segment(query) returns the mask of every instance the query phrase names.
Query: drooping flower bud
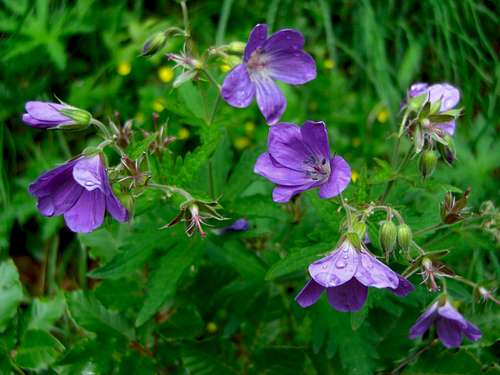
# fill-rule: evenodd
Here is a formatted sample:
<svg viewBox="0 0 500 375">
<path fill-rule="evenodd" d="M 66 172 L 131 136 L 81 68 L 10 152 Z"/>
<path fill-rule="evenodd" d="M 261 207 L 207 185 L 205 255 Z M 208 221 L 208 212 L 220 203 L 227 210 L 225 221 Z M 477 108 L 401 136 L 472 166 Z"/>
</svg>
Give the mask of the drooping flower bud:
<svg viewBox="0 0 500 375">
<path fill-rule="evenodd" d="M 142 56 L 152 56 L 154 55 L 166 45 L 167 39 L 167 34 L 164 30 L 153 35 L 144 43 L 142 51 Z"/>
<path fill-rule="evenodd" d="M 406 224 L 402 224 L 398 226 L 397 235 L 397 242 L 401 249 L 406 252 L 408 250 L 412 240 L 412 232 L 410 227 Z"/>
<path fill-rule="evenodd" d="M 36 101 L 30 101 L 25 104 L 26 112 L 22 117 L 23 122 L 32 127 L 43 129 L 59 129 L 75 131 L 76 130 L 82 130 L 88 127 L 92 120 L 92 115 L 88 112 L 84 110 L 65 103 L 56 103 Z"/>
<path fill-rule="evenodd" d="M 422 153 L 419 164 L 419 167 L 421 172 L 424 179 L 430 177 L 434 171 L 437 165 L 438 158 L 435 152 L 431 150 L 427 150 Z"/>
<path fill-rule="evenodd" d="M 440 154 L 442 158 L 447 164 L 452 165 L 452 164 L 456 158 L 456 152 L 453 140 L 449 135 L 446 135 L 443 137 L 447 144 L 446 145 L 442 143 L 438 143 L 438 149 Z"/>
<path fill-rule="evenodd" d="M 387 256 L 388 255 L 391 254 L 396 246 L 397 238 L 397 227 L 392 221 L 388 220 L 383 222 L 380 229 L 379 236 L 380 243 Z"/>
</svg>

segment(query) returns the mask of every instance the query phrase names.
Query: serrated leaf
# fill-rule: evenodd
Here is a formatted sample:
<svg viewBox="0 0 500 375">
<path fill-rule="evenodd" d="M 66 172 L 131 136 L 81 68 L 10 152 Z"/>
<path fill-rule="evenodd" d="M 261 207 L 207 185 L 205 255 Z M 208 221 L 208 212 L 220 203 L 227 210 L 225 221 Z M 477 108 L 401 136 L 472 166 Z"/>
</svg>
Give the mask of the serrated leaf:
<svg viewBox="0 0 500 375">
<path fill-rule="evenodd" d="M 191 240 L 188 246 L 185 241 L 181 241 L 178 245 L 171 249 L 168 253 L 158 260 L 156 269 L 152 272 L 149 280 L 144 304 L 137 317 L 135 324 L 140 327 L 143 324 L 155 314 L 167 300 L 175 294 L 177 283 L 186 268 L 190 266 L 196 259 L 201 256 L 203 245 L 201 241 L 197 243 Z"/>
<path fill-rule="evenodd" d="M 45 331 L 35 330 L 28 330 L 24 336 L 21 345 L 16 352 L 15 361 L 18 366 L 32 370 L 38 370 L 47 368 L 56 361 L 60 354 L 64 350 L 64 346 L 54 337 Z"/>
<path fill-rule="evenodd" d="M 466 350 L 460 350 L 457 354 L 447 350 L 442 352 L 430 351 L 423 354 L 414 364 L 407 367 L 402 373 L 402 375 L 462 375 L 481 374 L 481 364 L 478 359 L 473 356 L 474 355 Z"/>
<path fill-rule="evenodd" d="M 65 307 L 65 301 L 63 293 L 59 293 L 53 298 L 49 298 L 43 297 L 39 298 L 35 298 L 24 316 L 25 326 L 25 330 L 35 330 L 48 331 L 53 328 L 54 323 L 63 315 Z"/>
<path fill-rule="evenodd" d="M 227 364 L 221 359 L 216 351 L 216 346 L 214 344 L 210 345 L 210 342 L 206 342 L 198 345 L 190 344 L 192 345 L 186 345 L 182 350 L 181 359 L 184 367 L 190 375 L 210 375 L 215 374 L 219 375 L 234 374 L 238 374 L 235 370 Z"/>
<path fill-rule="evenodd" d="M 3 332 L 9 324 L 12 318 L 16 313 L 23 296 L 22 286 L 19 277 L 17 269 L 11 258 L 0 263 L 0 332 Z"/>
</svg>

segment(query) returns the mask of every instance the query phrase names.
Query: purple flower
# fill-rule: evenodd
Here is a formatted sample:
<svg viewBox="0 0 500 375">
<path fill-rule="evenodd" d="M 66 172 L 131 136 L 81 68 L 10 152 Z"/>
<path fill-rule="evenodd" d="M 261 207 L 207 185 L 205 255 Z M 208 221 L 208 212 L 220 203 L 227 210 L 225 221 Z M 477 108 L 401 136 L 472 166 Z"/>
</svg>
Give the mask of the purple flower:
<svg viewBox="0 0 500 375">
<path fill-rule="evenodd" d="M 306 121 L 302 127 L 288 123 L 282 123 L 272 126 L 269 131 L 268 142 L 268 151 L 259 156 L 253 171 L 265 177 L 277 185 L 273 192 L 273 201 L 278 202 L 287 202 L 295 195 L 312 188 L 319 187 L 319 196 L 324 199 L 333 197 L 341 193 L 349 184 L 351 177 L 351 169 L 345 160 L 339 156 L 331 157 L 326 126 L 323 122 Z"/>
<path fill-rule="evenodd" d="M 38 199 L 37 207 L 41 214 L 49 217 L 59 215 L 64 215 L 65 222 L 72 231 L 83 233 L 91 232 L 99 227 L 103 221 L 106 209 L 116 220 L 123 222 L 128 220 L 128 213 L 114 194 L 110 185 L 103 162 L 100 155 L 81 156 L 71 160 L 60 166 L 41 175 L 29 188 L 29 192 Z"/>
<path fill-rule="evenodd" d="M 249 228 L 249 223 L 246 219 L 242 218 L 241 218 L 239 219 L 238 219 L 232 224 L 228 226 L 221 228 L 219 228 L 215 230 L 217 234 L 222 235 L 227 233 L 247 231 Z"/>
<path fill-rule="evenodd" d="M 286 99 L 274 80 L 278 80 L 293 85 L 303 84 L 316 78 L 316 64 L 310 55 L 303 51 L 304 39 L 301 33 L 292 29 L 283 29 L 267 37 L 267 24 L 257 24 L 251 32 L 244 52 L 243 63 L 235 67 L 226 77 L 221 90 L 221 94 L 225 101 L 234 107 L 240 108 L 249 107 L 255 95 L 259 108 L 265 117 L 268 124 L 272 125 L 278 122 L 286 107 Z"/>
<path fill-rule="evenodd" d="M 73 129 L 78 128 L 84 128 L 88 126 L 92 118 L 91 114 L 84 110 L 65 104 L 61 104 L 48 102 L 34 101 L 30 101 L 26 103 L 25 108 L 27 113 L 23 114 L 22 119 L 23 122 L 32 127 L 43 129 L 64 128 L 69 128 Z"/>
<path fill-rule="evenodd" d="M 424 94 L 428 95 L 426 100 L 432 103 L 441 100 L 441 104 L 439 112 L 442 113 L 452 109 L 457 105 L 460 99 L 460 93 L 457 88 L 447 83 L 434 84 L 429 86 L 427 83 L 415 83 L 409 88 L 408 95 L 410 98 Z M 453 135 L 455 130 L 455 121 L 452 121 L 435 125 L 445 133 L 449 135 Z"/>
<path fill-rule="evenodd" d="M 319 298 L 322 292 L 326 289 L 328 301 L 333 308 L 339 311 L 356 311 L 362 308 L 367 297 L 368 287 L 385 288 L 399 296 L 404 296 L 414 290 L 413 285 L 405 278 L 393 271 L 363 248 L 359 249 L 355 248 L 351 242 L 345 240 L 340 246 L 329 255 L 309 265 L 309 272 L 312 277 L 296 297 L 298 304 L 304 308 L 314 304 Z"/>
<path fill-rule="evenodd" d="M 455 348 L 460 346 L 462 341 L 462 334 L 471 340 L 476 341 L 481 338 L 481 332 L 477 327 L 468 321 L 447 301 L 444 304 L 437 301 L 426 310 L 417 320 L 410 330 L 409 338 L 413 339 L 424 334 L 427 331 L 431 324 L 435 324 L 437 331 L 437 335 L 445 347 L 450 348 Z"/>
</svg>

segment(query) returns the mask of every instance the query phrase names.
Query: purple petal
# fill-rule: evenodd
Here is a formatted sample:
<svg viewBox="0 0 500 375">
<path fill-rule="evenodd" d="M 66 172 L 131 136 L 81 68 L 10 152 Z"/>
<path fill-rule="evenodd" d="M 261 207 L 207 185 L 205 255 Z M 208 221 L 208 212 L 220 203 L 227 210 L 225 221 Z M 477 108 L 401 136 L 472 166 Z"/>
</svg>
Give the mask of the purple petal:
<svg viewBox="0 0 500 375">
<path fill-rule="evenodd" d="M 300 172 L 280 165 L 280 164 L 273 160 L 269 153 L 262 153 L 257 160 L 254 168 L 254 172 L 268 179 L 274 183 L 279 185 L 292 186 L 300 186 L 311 183 L 311 179 L 304 172 Z"/>
<path fill-rule="evenodd" d="M 310 306 L 317 302 L 321 295 L 324 289 L 325 288 L 317 283 L 312 279 L 310 279 L 296 297 L 295 300 L 301 307 L 305 308 Z"/>
<path fill-rule="evenodd" d="M 83 187 L 88 191 L 92 191 L 98 188 L 101 192 L 105 193 L 104 182 L 102 179 L 102 170 L 104 167 L 100 155 L 95 155 L 90 157 L 82 157 L 75 165 L 73 169 L 73 177 L 78 184 Z"/>
<path fill-rule="evenodd" d="M 311 155 L 310 151 L 307 149 L 301 134 L 301 130 L 297 125 L 286 123 L 280 123 L 271 127 L 269 131 L 268 142 L 268 149 L 273 159 L 277 161 L 280 165 L 303 172 L 304 170 L 304 161 L 308 159 Z"/>
<path fill-rule="evenodd" d="M 25 108 L 29 115 L 33 118 L 41 121 L 48 122 L 62 122 L 67 121 L 71 119 L 61 114 L 58 110 L 65 108 L 66 106 L 60 104 L 48 102 L 34 101 L 30 101 L 26 103 Z"/>
<path fill-rule="evenodd" d="M 328 301 L 333 308 L 339 311 L 346 312 L 352 312 L 357 311 L 362 308 L 366 300 L 368 288 L 360 283 L 354 278 L 348 282 L 338 287 L 332 287 L 327 289 Z"/>
<path fill-rule="evenodd" d="M 251 103 L 255 95 L 255 86 L 251 81 L 247 70 L 245 64 L 240 64 L 230 71 L 223 83 L 221 90 L 221 95 L 227 103 L 234 107 L 241 108 L 248 107 Z"/>
<path fill-rule="evenodd" d="M 440 316 L 446 319 L 452 320 L 454 321 L 464 329 L 467 327 L 468 323 L 464 317 L 448 302 L 446 302 L 443 306 L 439 306 L 437 311 Z"/>
<path fill-rule="evenodd" d="M 123 206 L 116 196 L 112 193 L 111 194 L 106 196 L 106 208 L 110 215 L 116 220 L 120 222 L 124 222 L 128 221 L 128 213 L 127 209 Z"/>
<path fill-rule="evenodd" d="M 252 30 L 249 37 L 244 53 L 244 61 L 247 62 L 254 51 L 259 47 L 263 45 L 267 38 L 267 24 L 257 24 Z"/>
<path fill-rule="evenodd" d="M 269 125 L 273 125 L 278 122 L 285 110 L 286 106 L 286 101 L 282 92 L 276 83 L 270 78 L 266 76 L 259 76 L 254 81 L 256 93 L 256 98 L 258 106 Z"/>
<path fill-rule="evenodd" d="M 306 121 L 300 129 L 301 137 L 302 135 L 303 142 L 310 152 L 310 154 L 315 155 L 319 159 L 323 158 L 330 161 L 330 151 L 328 139 L 328 132 L 326 128 L 325 123 L 322 121 L 317 122 L 313 121 Z"/>
<path fill-rule="evenodd" d="M 405 296 L 411 292 L 415 290 L 414 286 L 405 278 L 398 274 L 397 274 L 399 281 L 397 288 L 388 288 L 389 291 L 398 296 Z"/>
<path fill-rule="evenodd" d="M 53 194 L 47 197 L 50 199 L 54 209 L 52 215 L 60 215 L 71 209 L 80 197 L 84 190 L 81 186 L 76 183 L 72 179 L 68 179 L 68 180 L 54 191 Z"/>
<path fill-rule="evenodd" d="M 30 185 L 28 190 L 33 196 L 38 197 L 46 196 L 52 194 L 55 186 L 59 185 L 69 178 L 72 179 L 72 170 L 75 164 L 79 160 L 78 158 L 69 161 L 51 170 L 44 173 L 36 179 L 37 180 Z"/>
<path fill-rule="evenodd" d="M 242 219 L 237 219 L 234 223 L 229 226 L 222 228 L 218 231 L 222 234 L 230 232 L 235 232 L 246 231 L 248 230 L 250 226 L 248 220 L 241 218 Z"/>
<path fill-rule="evenodd" d="M 432 85 L 428 88 L 429 94 L 429 101 L 433 102 L 441 100 L 441 106 L 440 111 L 444 112 L 451 109 L 457 105 L 460 99 L 460 93 L 458 89 L 451 85 L 447 83 L 440 84 L 436 84 Z"/>
<path fill-rule="evenodd" d="M 429 327 L 434 321 L 437 316 L 437 302 L 432 305 L 419 317 L 415 323 L 411 328 L 409 334 L 409 339 L 414 339 L 417 337 L 423 335 L 427 331 Z"/>
<path fill-rule="evenodd" d="M 56 127 L 62 124 L 66 124 L 66 123 L 45 121 L 41 121 L 32 117 L 30 114 L 23 114 L 22 119 L 23 122 L 28 125 L 35 128 L 43 129 L 47 129 L 51 128 Z M 73 122 L 73 121 L 67 121 L 67 123 L 74 123 Z"/>
<path fill-rule="evenodd" d="M 321 187 L 319 192 L 319 196 L 324 199 L 332 198 L 332 197 L 336 196 L 346 189 L 349 184 L 351 180 L 351 169 L 349 165 L 341 156 L 336 156 L 330 160 L 330 164 L 331 172 L 329 178 Z"/>
<path fill-rule="evenodd" d="M 437 318 L 436 323 L 437 333 L 439 338 L 446 348 L 455 348 L 459 347 L 462 341 L 461 329 L 459 325 L 454 321 L 442 318 Z"/>
<path fill-rule="evenodd" d="M 267 54 L 268 62 L 266 68 L 268 70 L 271 77 L 289 84 L 297 85 L 306 83 L 316 78 L 316 64 L 313 58 L 306 52 L 292 49 L 293 50 L 283 50 L 277 51 Z"/>
<path fill-rule="evenodd" d="M 386 288 L 397 289 L 399 282 L 398 274 L 393 271 L 387 266 L 378 260 L 373 256 L 362 250 L 359 256 L 360 260 L 354 277 L 360 282 L 367 287 Z"/>
<path fill-rule="evenodd" d="M 311 276 L 316 282 L 325 287 L 332 287 L 342 285 L 352 279 L 356 272 L 359 262 L 359 254 L 349 241 L 344 241 L 340 247 L 331 254 L 309 265 L 308 269 Z"/>
<path fill-rule="evenodd" d="M 469 322 L 467 322 L 467 327 L 464 329 L 462 331 L 465 336 L 472 341 L 476 341 L 480 339 L 482 335 L 481 331 L 473 324 Z"/>
<path fill-rule="evenodd" d="M 409 95 L 410 97 L 414 97 L 422 94 L 427 91 L 428 85 L 427 83 L 416 83 L 410 86 Z"/>
<path fill-rule="evenodd" d="M 84 233 L 91 232 L 99 227 L 103 222 L 106 204 L 104 195 L 99 189 L 90 191 L 84 190 L 77 202 L 76 202 L 72 208 L 65 212 L 64 216 L 66 224 L 73 232 Z"/>
<path fill-rule="evenodd" d="M 304 46 L 304 39 L 303 35 L 299 32 L 293 29 L 283 29 L 273 34 L 266 40 L 262 46 L 263 53 L 271 53 L 276 52 L 282 50 L 302 50 Z"/>
<path fill-rule="evenodd" d="M 455 131 L 456 123 L 455 121 L 449 121 L 451 122 L 436 124 L 436 127 L 441 129 L 442 131 L 451 136 L 452 135 L 453 135 Z"/>
<path fill-rule="evenodd" d="M 307 185 L 297 186 L 281 186 L 279 185 L 274 188 L 272 196 L 274 202 L 281 203 L 285 203 L 289 201 L 292 197 L 305 191 L 312 187 L 313 187 L 314 183 L 311 183 Z"/>
</svg>

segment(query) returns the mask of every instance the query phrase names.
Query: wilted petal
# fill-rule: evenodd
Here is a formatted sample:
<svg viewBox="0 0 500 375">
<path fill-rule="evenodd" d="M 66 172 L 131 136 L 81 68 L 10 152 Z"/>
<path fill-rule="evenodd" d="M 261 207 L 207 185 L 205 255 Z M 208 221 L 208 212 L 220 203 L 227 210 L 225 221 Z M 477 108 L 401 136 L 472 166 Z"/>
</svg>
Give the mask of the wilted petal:
<svg viewBox="0 0 500 375">
<path fill-rule="evenodd" d="M 329 178 L 321 187 L 319 192 L 319 196 L 324 199 L 332 198 L 332 197 L 336 196 L 346 189 L 349 184 L 351 180 L 351 169 L 349 165 L 341 156 L 336 156 L 330 160 L 330 164 L 331 172 Z"/>
<path fill-rule="evenodd" d="M 429 327 L 434 321 L 437 315 L 437 301 L 425 311 L 417 320 L 415 324 L 411 327 L 409 335 L 409 339 L 414 339 L 419 336 L 423 335 L 428 329 Z"/>
<path fill-rule="evenodd" d="M 386 288 L 397 289 L 399 282 L 398 275 L 387 266 L 378 260 L 372 255 L 362 251 L 359 257 L 360 261 L 356 273 L 354 277 L 364 285 L 379 288 Z"/>
<path fill-rule="evenodd" d="M 295 300 L 301 307 L 305 308 L 310 306 L 317 302 L 321 295 L 324 289 L 325 288 L 317 283 L 312 279 L 310 279 L 296 297 Z"/>
<path fill-rule="evenodd" d="M 482 336 L 482 334 L 480 330 L 473 324 L 469 322 L 467 322 L 467 327 L 464 329 L 462 331 L 466 337 L 470 339 L 471 341 L 475 341 L 479 340 Z"/>
<path fill-rule="evenodd" d="M 257 24 L 252 30 L 249 37 L 244 53 L 244 62 L 248 61 L 252 53 L 259 47 L 263 45 L 267 38 L 267 24 Z"/>
<path fill-rule="evenodd" d="M 453 135 L 455 131 L 456 123 L 455 121 L 449 121 L 451 122 L 436 124 L 436 127 L 441 129 L 442 131 L 451 136 L 452 135 Z"/>
<path fill-rule="evenodd" d="M 304 39 L 303 35 L 299 32 L 295 30 L 291 29 L 283 29 L 273 34 L 272 34 L 270 38 L 266 40 L 262 47 L 264 53 L 272 53 L 283 50 L 299 50 L 303 49 L 304 45 Z"/>
<path fill-rule="evenodd" d="M 65 212 L 64 216 L 66 224 L 73 232 L 86 233 L 91 232 L 99 227 L 103 222 L 106 204 L 104 195 L 98 188 L 97 190 L 87 191 L 85 190 L 72 208 Z"/>
<path fill-rule="evenodd" d="M 332 287 L 341 285 L 352 279 L 358 267 L 359 259 L 359 254 L 349 241 L 344 241 L 340 247 L 331 254 L 309 265 L 308 269 L 311 276 L 316 282 L 325 287 Z"/>
<path fill-rule="evenodd" d="M 303 140 L 300 128 L 296 125 L 287 123 L 279 123 L 269 128 L 268 145 L 268 149 L 273 159 L 277 161 L 280 165 L 302 172 L 304 171 L 304 161 L 310 157 L 310 152 L 306 147 Z"/>
<path fill-rule="evenodd" d="M 304 172 L 301 172 L 281 166 L 280 164 L 273 160 L 269 153 L 262 153 L 257 160 L 254 168 L 254 172 L 268 179 L 278 185 L 293 186 L 300 186 L 311 183 L 311 181 Z"/>
<path fill-rule="evenodd" d="M 308 189 L 315 184 L 311 183 L 310 184 L 299 186 L 283 186 L 277 185 L 274 189 L 272 195 L 274 202 L 281 203 L 285 203 L 289 201 L 292 197 Z"/>
<path fill-rule="evenodd" d="M 101 192 L 105 193 L 104 182 L 102 179 L 102 169 L 104 168 L 103 164 L 99 155 L 96 155 L 88 157 L 83 157 L 78 160 L 73 169 L 73 176 L 76 182 L 83 187 L 88 191 L 92 191 L 98 188 Z"/>
<path fill-rule="evenodd" d="M 339 311 L 346 312 L 352 312 L 357 311 L 363 307 L 367 297 L 368 288 L 360 283 L 354 278 L 348 282 L 337 287 L 332 287 L 327 289 L 328 301 L 333 308 Z"/>
<path fill-rule="evenodd" d="M 313 121 L 306 121 L 300 129 L 301 137 L 302 135 L 303 142 L 308 149 L 310 154 L 317 156 L 319 159 L 323 158 L 330 161 L 330 151 L 328 137 L 328 132 L 324 122 L 322 121 L 317 122 Z"/>
<path fill-rule="evenodd" d="M 441 341 L 445 347 L 450 348 L 455 348 L 459 347 L 462 341 L 461 330 L 459 325 L 454 321 L 442 318 L 438 318 L 436 321 L 436 327 L 438 336 Z"/>
<path fill-rule="evenodd" d="M 278 122 L 286 108 L 286 101 L 282 92 L 278 86 L 270 77 L 264 76 L 260 76 L 254 80 L 256 94 L 256 98 L 258 106 L 269 125 L 273 125 Z"/>
<path fill-rule="evenodd" d="M 405 278 L 398 274 L 397 274 L 399 281 L 397 288 L 388 288 L 389 291 L 398 296 L 405 296 L 411 292 L 415 290 L 414 286 Z"/>
<path fill-rule="evenodd" d="M 429 94 L 429 101 L 433 102 L 441 100 L 441 105 L 440 112 L 448 111 L 457 105 L 460 99 L 460 93 L 458 89 L 451 85 L 446 83 L 436 84 L 432 85 L 428 88 Z"/>
<path fill-rule="evenodd" d="M 308 53 L 298 50 L 292 49 L 290 50 L 282 50 L 273 52 L 266 55 L 269 59 L 266 67 L 271 77 L 289 84 L 297 85 L 306 83 L 316 78 L 316 64 L 313 58 Z"/>
<path fill-rule="evenodd" d="M 233 69 L 226 77 L 221 88 L 221 94 L 225 101 L 234 107 L 241 108 L 248 107 L 251 103 L 255 95 L 255 86 L 251 81 L 246 68 L 245 64 L 240 64 Z"/>
</svg>

